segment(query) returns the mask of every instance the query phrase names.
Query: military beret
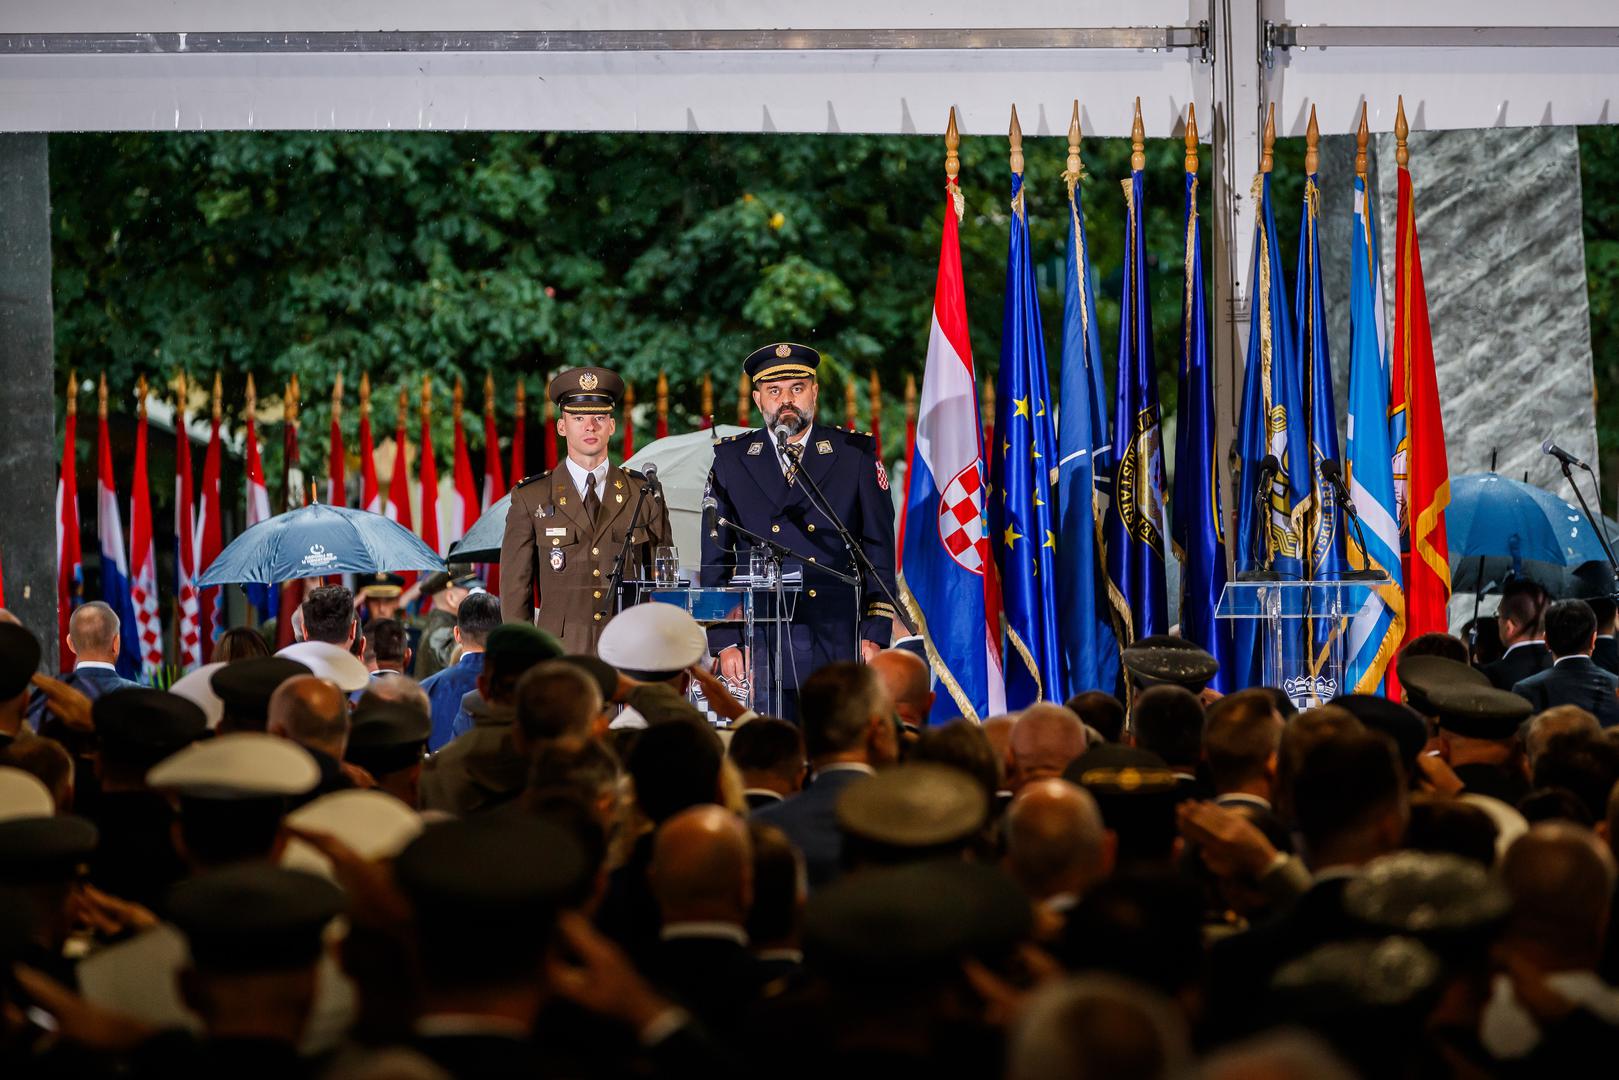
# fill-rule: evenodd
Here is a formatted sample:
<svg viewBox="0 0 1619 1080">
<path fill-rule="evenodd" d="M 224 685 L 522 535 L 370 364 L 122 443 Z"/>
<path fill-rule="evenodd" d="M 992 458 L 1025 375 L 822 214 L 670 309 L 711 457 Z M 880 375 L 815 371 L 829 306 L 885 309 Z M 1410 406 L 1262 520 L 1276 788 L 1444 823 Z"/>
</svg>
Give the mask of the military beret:
<svg viewBox="0 0 1619 1080">
<path fill-rule="evenodd" d="M 596 656 L 580 654 L 570 654 L 561 658 L 583 670 L 598 684 L 604 702 L 611 700 L 617 692 L 619 683 L 619 674 L 616 668 Z"/>
<path fill-rule="evenodd" d="M 542 661 L 561 657 L 564 653 L 561 644 L 553 635 L 529 623 L 509 622 L 495 628 L 489 632 L 485 645 L 486 664 L 494 664 L 504 667 L 509 664 L 532 666 Z"/>
<path fill-rule="evenodd" d="M 1403 765 L 1409 774 L 1428 739 L 1427 723 L 1423 716 L 1408 706 L 1379 695 L 1367 694 L 1346 694 L 1332 699 L 1329 704 L 1342 707 L 1355 716 L 1366 728 L 1386 734 L 1395 742 Z"/>
<path fill-rule="evenodd" d="M 1121 651 L 1122 663 L 1140 687 L 1164 684 L 1179 685 L 1195 693 L 1201 691 L 1219 670 L 1219 663 L 1211 654 L 1194 643 L 1167 635 L 1152 635 Z"/>
<path fill-rule="evenodd" d="M 785 379 L 814 379 L 822 357 L 815 349 L 800 344 L 783 342 L 764 346 L 754 351 L 744 360 L 743 369 L 755 384 Z"/>
<path fill-rule="evenodd" d="M 687 611 L 674 605 L 654 601 L 635 605 L 621 611 L 602 631 L 596 651 L 602 660 L 633 679 L 651 682 L 670 679 L 708 656 L 707 635 Z"/>
<path fill-rule="evenodd" d="M 621 377 L 609 370 L 598 367 L 584 367 L 563 371 L 549 382 L 547 392 L 549 399 L 563 412 L 594 414 L 610 414 L 623 398 L 625 385 Z"/>
<path fill-rule="evenodd" d="M 310 665 L 282 656 L 248 658 L 228 663 L 214 671 L 209 681 L 210 687 L 223 703 L 225 711 L 240 720 L 251 721 L 262 727 L 267 718 L 269 700 L 275 689 L 283 682 L 292 677 L 313 674 Z"/>
<path fill-rule="evenodd" d="M 449 913 L 457 920 L 488 918 L 525 918 L 537 908 L 556 904 L 575 893 L 581 879 L 592 871 L 585 852 L 574 834 L 553 822 L 534 817 L 489 815 L 433 824 L 407 846 L 395 859 L 394 870 L 398 885 L 419 909 Z"/>
<path fill-rule="evenodd" d="M 362 597 L 384 599 L 398 598 L 402 593 L 404 586 L 404 578 L 398 574 L 386 572 L 380 572 L 365 580 L 359 588 L 359 592 Z"/>
<path fill-rule="evenodd" d="M 143 687 L 126 687 L 101 696 L 92 704 L 92 720 L 104 750 L 111 750 L 115 756 L 132 755 L 145 756 L 154 761 L 204 736 L 207 731 L 207 718 L 203 710 L 190 700 L 177 694 Z"/>
<path fill-rule="evenodd" d="M 921 849 L 961 842 L 973 836 L 984 824 L 990 808 L 983 787 L 960 770 L 946 765 L 919 762 L 895 766 L 874 776 L 861 778 L 843 788 L 835 807 L 837 825 L 843 833 L 894 848 Z"/>
<path fill-rule="evenodd" d="M 179 883 L 170 894 L 167 914 L 188 940 L 192 964 L 204 971 L 240 973 L 292 970 L 313 965 L 321 955 L 325 926 L 345 909 L 344 894 L 328 880 L 315 874 L 260 864 L 245 864 L 209 872 Z"/>
<path fill-rule="evenodd" d="M 687 721 L 706 723 L 704 716 L 697 707 L 666 683 L 652 683 L 636 687 L 627 695 L 626 704 L 642 717 L 648 727 L 674 722 Z"/>
<path fill-rule="evenodd" d="M 806 964 L 820 973 L 861 979 L 879 978 L 928 979 L 941 970 L 955 970 L 964 958 L 996 959 L 1012 951 L 1031 933 L 1032 915 L 1028 900 L 1004 873 L 991 866 L 954 859 L 935 859 L 899 866 L 862 870 L 813 893 L 808 904 L 804 926 Z"/>
<path fill-rule="evenodd" d="M 285 823 L 296 828 L 331 835 L 364 859 L 374 861 L 393 858 L 423 831 L 423 823 L 419 814 L 394 796 L 378 790 L 347 789 L 330 793 L 315 799 L 287 815 Z M 334 872 L 325 856 L 295 836 L 289 840 L 280 861 L 284 867 L 332 877 Z"/>
<path fill-rule="evenodd" d="M 11 766 L 0 766 L 0 822 L 22 818 L 52 817 L 56 812 L 53 796 L 44 783 L 31 773 Z"/>
<path fill-rule="evenodd" d="M 1485 867 L 1473 859 L 1446 853 L 1402 851 L 1373 859 L 1344 887 L 1343 910 L 1360 922 L 1382 930 L 1419 937 L 1459 933 L 1494 927 L 1509 914 L 1512 902 L 1509 892 Z"/>
<path fill-rule="evenodd" d="M 375 774 L 384 774 L 407 768 L 420 761 L 431 731 L 431 721 L 418 707 L 396 702 L 368 702 L 353 712 L 345 758 Z"/>
<path fill-rule="evenodd" d="M 97 827 L 87 819 L 72 815 L 60 815 L 48 817 L 19 817 L 0 822 L 0 884 L 34 884 L 65 881 L 73 877 L 79 867 L 95 850 L 99 837 Z"/>
<path fill-rule="evenodd" d="M 171 790 L 188 797 L 226 800 L 301 795 L 313 789 L 319 781 L 320 769 L 309 752 L 291 740 L 257 732 L 236 732 L 193 743 L 148 770 L 146 781 L 152 789 Z"/>
<path fill-rule="evenodd" d="M 16 697 L 27 689 L 39 666 L 42 653 L 38 639 L 25 627 L 9 623 L 0 623 L 0 700 L 9 700 Z"/>
<path fill-rule="evenodd" d="M 1489 740 L 1504 740 L 1514 738 L 1521 724 L 1534 712 L 1529 700 L 1511 692 L 1488 686 L 1441 684 L 1426 691 L 1426 696 L 1441 728 L 1461 736 Z"/>
<path fill-rule="evenodd" d="M 446 570 L 435 572 L 423 579 L 418 593 L 424 597 L 430 597 L 452 586 L 467 588 L 482 584 L 482 580 L 468 564 L 449 564 Z"/>
<path fill-rule="evenodd" d="M 1387 1011 L 1404 1012 L 1438 990 L 1444 968 L 1438 956 L 1416 939 L 1395 936 L 1377 940 L 1350 941 L 1325 944 L 1278 968 L 1270 987 L 1290 1018 L 1327 1020 Z"/>
<path fill-rule="evenodd" d="M 1417 655 L 1400 657 L 1396 662 L 1396 674 L 1411 707 L 1426 715 L 1432 715 L 1435 710 L 1430 706 L 1429 691 L 1441 685 L 1454 684 L 1487 687 L 1491 685 L 1488 677 L 1470 665 L 1438 656 Z"/>
<path fill-rule="evenodd" d="M 337 688 L 347 693 L 365 689 L 370 684 L 370 673 L 365 664 L 346 648 L 322 641 L 301 641 L 285 647 L 277 652 L 277 656 L 296 661 L 307 666 L 311 673 L 334 684 Z"/>
</svg>

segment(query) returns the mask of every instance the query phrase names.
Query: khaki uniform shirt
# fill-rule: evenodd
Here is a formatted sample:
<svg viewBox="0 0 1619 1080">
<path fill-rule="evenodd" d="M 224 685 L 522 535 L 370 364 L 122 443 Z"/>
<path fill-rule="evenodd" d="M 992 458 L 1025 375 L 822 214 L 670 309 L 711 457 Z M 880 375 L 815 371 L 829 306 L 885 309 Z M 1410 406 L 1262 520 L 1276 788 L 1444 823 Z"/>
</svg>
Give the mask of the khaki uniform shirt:
<svg viewBox="0 0 1619 1080">
<path fill-rule="evenodd" d="M 593 654 L 600 632 L 617 606 L 608 592 L 608 582 L 645 480 L 640 473 L 610 465 L 599 495 L 602 504 L 596 522 L 589 522 L 581 496 L 565 466 L 523 481 L 513 492 L 501 551 L 501 607 L 504 621 L 530 621 L 559 638 L 569 654 Z M 647 493 L 625 562 L 624 580 L 649 578 L 654 547 L 671 543 L 667 508 L 660 497 Z M 538 611 L 534 606 L 531 590 L 538 593 Z"/>
</svg>

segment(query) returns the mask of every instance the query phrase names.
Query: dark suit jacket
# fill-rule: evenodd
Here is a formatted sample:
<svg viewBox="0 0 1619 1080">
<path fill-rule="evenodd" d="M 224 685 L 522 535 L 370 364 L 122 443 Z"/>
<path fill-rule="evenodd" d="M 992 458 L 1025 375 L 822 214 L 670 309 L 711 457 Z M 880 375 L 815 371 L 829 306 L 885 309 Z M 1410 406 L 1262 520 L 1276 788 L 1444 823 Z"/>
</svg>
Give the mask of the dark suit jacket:
<svg viewBox="0 0 1619 1080">
<path fill-rule="evenodd" d="M 1490 796 L 1514 807 L 1530 790 L 1530 785 L 1519 771 L 1485 763 L 1475 763 L 1455 766 L 1454 771 L 1467 793 Z"/>
<path fill-rule="evenodd" d="M 659 941 L 648 964 L 648 973 L 655 982 L 693 1013 L 710 1030 L 720 1036 L 736 1029 L 758 998 L 765 977 L 760 964 L 744 945 L 729 939 L 714 937 L 690 937 Z"/>
<path fill-rule="evenodd" d="M 1500 659 L 1485 666 L 1481 669 L 1495 687 L 1510 691 L 1519 682 L 1550 667 L 1553 662 L 1549 648 L 1542 643 L 1531 643 L 1514 647 Z"/>
<path fill-rule="evenodd" d="M 174 849 L 172 828 L 177 816 L 168 799 L 153 791 L 115 791 L 101 793 L 91 816 L 99 830 L 98 846 L 89 863 L 89 881 L 97 887 L 120 898 L 136 902 L 161 913 L 165 908 L 169 889 L 188 874 L 187 866 Z"/>
<path fill-rule="evenodd" d="M 754 811 L 752 818 L 781 828 L 805 857 L 809 887 L 813 889 L 832 883 L 841 873 L 842 837 L 837 825 L 835 812 L 837 799 L 848 785 L 861 779 L 865 774 L 855 770 L 836 769 L 818 775 L 802 792 L 780 803 Z"/>
<path fill-rule="evenodd" d="M 121 688 L 140 686 L 139 683 L 123 678 L 114 669 L 94 667 L 79 667 L 62 678 L 64 683 L 86 695 L 92 702 L 105 694 Z M 37 689 L 32 692 L 27 712 L 28 723 L 37 731 L 48 717 L 45 708 L 45 699 L 43 693 Z"/>
<path fill-rule="evenodd" d="M 745 800 L 750 813 L 768 806 L 772 806 L 784 801 L 782 797 L 773 792 L 751 791 L 745 792 Z"/>
<path fill-rule="evenodd" d="M 1599 636 L 1596 640 L 1592 656 L 1593 661 L 1600 667 L 1613 674 L 1619 675 L 1619 638 L 1612 636 Z"/>
<path fill-rule="evenodd" d="M 423 1036 L 416 1039 L 412 1047 L 458 1080 L 467 1078 L 537 1076 L 553 1075 L 537 1045 L 533 1041 L 494 1034 L 468 1033 Z"/>
<path fill-rule="evenodd" d="M 1559 705 L 1575 705 L 1592 713 L 1605 729 L 1619 722 L 1619 677 L 1598 666 L 1591 657 L 1574 656 L 1563 659 L 1549 668 L 1519 682 L 1512 687 L 1512 691 L 1529 700 L 1538 712 Z"/>
</svg>

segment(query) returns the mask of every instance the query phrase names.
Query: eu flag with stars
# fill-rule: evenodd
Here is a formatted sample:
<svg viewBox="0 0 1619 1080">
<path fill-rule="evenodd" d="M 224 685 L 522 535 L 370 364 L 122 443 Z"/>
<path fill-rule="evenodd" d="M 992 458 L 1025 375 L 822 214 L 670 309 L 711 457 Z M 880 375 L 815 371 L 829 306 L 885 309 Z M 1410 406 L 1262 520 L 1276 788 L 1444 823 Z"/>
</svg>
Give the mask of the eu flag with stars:
<svg viewBox="0 0 1619 1080">
<path fill-rule="evenodd" d="M 1103 575 L 1101 528 L 1105 504 L 1097 485 L 1109 481 L 1107 466 L 1111 453 L 1107 423 L 1103 362 L 1081 198 L 1076 115 L 1071 139 L 1068 184 L 1070 216 L 1065 280 L 1058 430 L 1057 505 L 1060 558 L 1057 567 L 1060 631 L 1065 681 L 1064 698 L 1086 690 L 1114 691 L 1121 662 Z"/>
<path fill-rule="evenodd" d="M 1154 359 L 1143 222 L 1144 202 L 1143 156 L 1137 151 L 1129 181 L 1123 182 L 1127 220 L 1112 450 L 1113 483 L 1105 530 L 1109 598 L 1114 607 L 1122 641 L 1127 644 L 1168 631 L 1165 565 L 1166 526 L 1165 475 Z"/>
<path fill-rule="evenodd" d="M 1049 382 L 1024 203 L 1024 177 L 1020 171 L 1012 172 L 1010 241 L 1006 280 L 1003 335 L 996 391 L 995 437 L 999 445 L 992 447 L 991 535 L 999 568 L 1008 647 L 1004 656 L 1007 707 L 1015 711 L 1043 698 L 1062 701 L 1061 664 L 1055 606 L 1055 537 L 1051 504 L 1050 471 L 1055 464 L 1055 437 L 1048 402 Z"/>
<path fill-rule="evenodd" d="M 1209 651 L 1221 665 L 1210 685 L 1222 694 L 1241 688 L 1230 669 L 1233 650 L 1231 622 L 1213 617 L 1227 579 L 1225 529 L 1221 503 L 1216 432 L 1216 413 L 1205 301 L 1201 222 L 1197 212 L 1196 129 L 1190 134 L 1185 177 L 1184 232 L 1186 245 L 1173 498 L 1172 536 L 1182 562 L 1180 620 L 1181 636 Z"/>
</svg>

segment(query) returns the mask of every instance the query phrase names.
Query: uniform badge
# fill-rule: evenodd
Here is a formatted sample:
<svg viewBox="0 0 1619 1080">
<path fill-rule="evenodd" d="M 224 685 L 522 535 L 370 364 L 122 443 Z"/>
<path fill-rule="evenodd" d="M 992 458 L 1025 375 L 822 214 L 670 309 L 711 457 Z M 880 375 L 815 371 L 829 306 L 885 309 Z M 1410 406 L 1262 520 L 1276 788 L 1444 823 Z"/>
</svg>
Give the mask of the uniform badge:
<svg viewBox="0 0 1619 1080">
<path fill-rule="evenodd" d="M 760 456 L 764 444 L 760 442 L 753 442 L 748 448 L 746 452 L 747 456 Z"/>
<path fill-rule="evenodd" d="M 552 537 L 562 537 L 566 535 L 566 528 L 562 527 L 550 527 L 546 529 L 545 535 L 549 538 Z"/>
<path fill-rule="evenodd" d="M 598 377 L 592 373 L 587 372 L 580 375 L 579 384 L 581 389 L 587 391 L 594 390 L 598 384 Z"/>
<path fill-rule="evenodd" d="M 565 552 L 559 547 L 553 547 L 549 553 L 549 559 L 552 569 L 557 572 L 563 572 L 566 560 Z"/>
<path fill-rule="evenodd" d="M 616 502 L 622 504 L 624 501 L 624 495 L 620 493 L 615 495 Z"/>
<path fill-rule="evenodd" d="M 818 454 L 828 455 L 833 453 L 833 449 L 829 440 L 822 440 L 817 442 L 816 447 Z"/>
<path fill-rule="evenodd" d="M 775 350 L 775 355 L 779 358 L 785 359 L 791 355 L 791 347 L 787 344 L 778 344 Z"/>
<path fill-rule="evenodd" d="M 614 479 L 614 485 L 615 489 L 623 489 L 623 481 L 620 479 Z"/>
<path fill-rule="evenodd" d="M 885 491 L 889 490 L 889 483 L 883 463 L 879 459 L 876 463 L 876 471 L 877 479 L 880 489 Z"/>
</svg>

